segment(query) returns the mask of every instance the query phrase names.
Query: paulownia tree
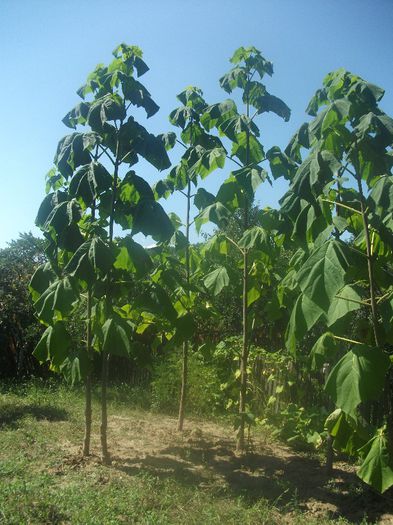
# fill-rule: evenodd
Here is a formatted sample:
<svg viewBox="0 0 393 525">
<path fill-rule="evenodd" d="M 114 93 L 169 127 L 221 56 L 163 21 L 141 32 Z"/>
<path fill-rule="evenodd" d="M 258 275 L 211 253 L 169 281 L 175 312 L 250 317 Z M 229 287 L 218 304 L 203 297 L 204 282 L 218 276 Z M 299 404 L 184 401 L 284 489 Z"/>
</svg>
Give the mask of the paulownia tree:
<svg viewBox="0 0 393 525">
<path fill-rule="evenodd" d="M 130 113 L 131 107 L 142 107 L 149 118 L 160 109 L 147 90 L 136 78 L 148 72 L 139 47 L 121 44 L 114 51 L 114 59 L 108 66 L 98 65 L 78 92 L 83 100 L 64 117 L 63 122 L 76 131 L 62 139 L 59 143 L 54 161 L 55 166 L 47 176 L 47 194 L 38 212 L 36 223 L 43 231 L 48 243 L 47 253 L 49 262 L 37 270 L 30 284 L 37 314 L 47 328 L 35 351 L 35 356 L 41 361 L 50 360 L 52 368 L 60 370 L 66 361 L 74 371 L 86 376 L 86 427 L 83 453 L 89 455 L 91 426 L 91 360 L 93 351 L 102 352 L 101 441 L 103 462 L 109 461 L 107 441 L 107 392 L 108 361 L 111 354 L 126 356 L 131 355 L 134 325 L 128 315 L 133 305 L 131 296 L 123 291 L 126 284 L 132 291 L 132 280 L 150 270 L 150 258 L 142 246 L 133 240 L 132 236 L 140 232 L 159 241 L 169 238 L 173 233 L 172 224 L 163 209 L 156 201 L 149 183 L 131 169 L 141 156 L 159 171 L 171 166 L 166 150 L 173 145 L 174 134 L 153 136 Z M 86 307 L 86 351 L 75 354 L 63 320 L 82 302 Z M 125 239 L 114 238 L 115 225 L 131 233 Z"/>
<path fill-rule="evenodd" d="M 327 75 L 322 88 L 317 91 L 306 110 L 314 118 L 301 126 L 284 152 L 274 151 L 275 170 L 290 179 L 290 189 L 281 201 L 281 210 L 286 219 L 287 231 L 300 247 L 293 260 L 293 268 L 286 280 L 287 287 L 298 294 L 293 308 L 287 332 L 287 346 L 293 353 L 306 334 L 316 326 L 325 326 L 325 332 L 318 340 L 312 350 L 313 365 L 321 368 L 325 362 L 333 365 L 325 387 L 338 408 L 327 420 L 327 428 L 334 440 L 333 444 L 336 449 L 359 455 L 363 459 L 358 473 L 360 478 L 382 492 L 393 485 L 392 347 L 393 287 L 391 264 L 393 245 L 393 185 L 392 170 L 393 120 L 378 107 L 384 93 L 382 89 L 344 70 L 340 69 Z M 365 403 L 380 403 L 383 416 L 375 425 L 367 423 L 363 416 Z"/>
<path fill-rule="evenodd" d="M 231 99 L 209 106 L 199 120 L 207 132 L 215 128 L 230 144 L 229 156 L 236 168 L 224 182 L 215 196 L 207 192 L 200 193 L 197 203 L 200 213 L 196 220 L 197 230 L 205 223 L 210 221 L 220 226 L 225 225 L 236 211 L 240 210 L 241 230 L 242 234 L 238 242 L 226 236 L 226 241 L 236 247 L 242 259 L 242 349 L 240 363 L 240 372 L 239 425 L 237 447 L 240 452 L 245 448 L 244 432 L 247 415 L 247 385 L 249 345 L 253 321 L 249 314 L 249 307 L 261 296 L 261 286 L 257 282 L 257 275 L 264 272 L 264 258 L 271 257 L 273 242 L 265 227 L 269 221 L 265 222 L 266 214 L 256 226 L 251 224 L 249 215 L 257 187 L 268 178 L 268 172 L 260 165 L 269 158 L 259 140 L 260 131 L 255 122 L 256 117 L 271 110 L 286 121 L 290 118 L 290 110 L 283 101 L 269 93 L 262 82 L 264 75 L 273 75 L 273 65 L 254 47 L 240 47 L 230 59 L 234 67 L 220 79 L 220 85 L 227 93 L 231 93 L 238 87 L 241 91 L 241 97 L 245 113 L 239 112 L 235 102 Z M 205 284 L 217 295 L 229 281 L 228 270 L 223 266 L 217 268 L 205 278 Z M 219 235 L 216 239 L 219 246 L 222 240 Z"/>
<path fill-rule="evenodd" d="M 197 309 L 203 315 L 198 288 L 201 279 L 200 264 L 200 257 L 197 251 L 190 246 L 190 229 L 194 221 L 191 217 L 191 207 L 195 200 L 196 205 L 202 190 L 195 191 L 198 185 L 198 179 L 203 179 L 218 167 L 222 168 L 225 162 L 226 152 L 219 138 L 208 134 L 201 124 L 200 118 L 208 106 L 203 97 L 202 91 L 194 87 L 188 87 L 176 97 L 183 104 L 169 115 L 172 124 L 181 128 L 181 140 L 176 140 L 186 149 L 178 165 L 171 170 L 167 178 L 156 185 L 155 190 L 158 196 L 169 196 L 174 190 L 179 192 L 186 198 L 186 218 L 184 226 L 179 219 L 173 242 L 178 258 L 184 268 L 177 268 L 184 276 L 184 286 L 181 286 L 182 279 L 179 275 L 175 287 L 175 303 L 181 319 L 188 329 L 187 337 L 183 340 L 182 375 L 182 382 L 179 406 L 178 431 L 183 431 L 187 390 L 187 377 L 189 349 L 196 326 L 194 321 Z M 185 234 L 180 230 L 181 225 L 185 227 Z M 176 341 L 180 340 L 177 334 Z"/>
</svg>

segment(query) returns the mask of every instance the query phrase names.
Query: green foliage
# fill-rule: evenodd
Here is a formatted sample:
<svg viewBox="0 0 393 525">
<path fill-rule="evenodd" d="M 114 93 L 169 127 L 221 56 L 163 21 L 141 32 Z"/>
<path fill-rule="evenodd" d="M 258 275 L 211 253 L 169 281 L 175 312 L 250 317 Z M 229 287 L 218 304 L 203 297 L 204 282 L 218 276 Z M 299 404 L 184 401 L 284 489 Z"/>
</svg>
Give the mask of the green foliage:
<svg viewBox="0 0 393 525">
<path fill-rule="evenodd" d="M 188 388 L 187 405 L 191 414 L 201 416 L 210 416 L 222 410 L 221 402 L 220 382 L 215 369 L 212 365 L 205 363 L 201 355 L 192 351 L 189 356 L 188 369 Z M 180 354 L 177 350 L 160 359 L 154 367 L 153 374 L 153 379 L 151 384 L 152 392 L 152 409 L 156 411 L 163 411 L 173 414 L 177 412 L 178 408 L 178 400 L 181 384 L 181 364 Z"/>
<path fill-rule="evenodd" d="M 293 265 L 294 290 L 297 294 L 287 332 L 287 347 L 293 352 L 308 332 L 324 325 L 331 331 L 317 341 L 312 351 L 313 366 L 321 366 L 326 361 L 334 364 L 337 354 L 341 357 L 332 370 L 325 388 L 342 412 L 338 419 L 334 442 L 336 447 L 363 456 L 364 462 L 359 471 L 359 476 L 378 490 L 385 490 L 393 483 L 390 469 L 393 440 L 393 414 L 390 407 L 385 414 L 385 435 L 374 426 L 368 439 L 372 444 L 368 460 L 361 452 L 365 441 L 358 438 L 362 420 L 360 407 L 371 400 L 379 401 L 392 395 L 392 386 L 388 378 L 391 362 L 389 355 L 391 347 L 390 329 L 383 319 L 392 319 L 393 313 L 389 299 L 391 291 L 390 256 L 392 252 L 389 181 L 392 175 L 391 148 L 393 144 L 392 120 L 377 106 L 384 91 L 341 68 L 328 75 L 307 108 L 313 119 L 302 126 L 294 136 L 283 154 L 275 150 L 270 156 L 272 170 L 290 180 L 290 188 L 281 201 L 281 210 L 284 216 L 286 241 L 299 244 L 304 254 Z M 359 328 L 355 334 L 356 341 L 349 339 L 348 329 L 356 315 Z M 389 443 L 387 449 L 380 445 L 386 438 Z M 303 160 L 304 148 L 310 151 Z"/>
</svg>

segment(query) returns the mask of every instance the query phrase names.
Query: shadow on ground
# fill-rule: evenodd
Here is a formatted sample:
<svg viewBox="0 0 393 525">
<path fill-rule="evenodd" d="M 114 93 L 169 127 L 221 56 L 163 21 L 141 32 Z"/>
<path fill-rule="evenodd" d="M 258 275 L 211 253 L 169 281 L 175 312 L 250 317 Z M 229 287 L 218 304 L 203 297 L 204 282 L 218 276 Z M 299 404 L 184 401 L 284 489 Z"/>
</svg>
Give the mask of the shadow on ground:
<svg viewBox="0 0 393 525">
<path fill-rule="evenodd" d="M 290 512 L 292 508 L 299 508 L 316 516 L 328 514 L 332 518 L 344 517 L 357 524 L 365 517 L 370 522 L 393 523 L 393 498 L 375 494 L 359 481 L 352 470 L 341 464 L 336 465 L 333 476 L 329 479 L 319 461 L 309 457 L 297 454 L 281 446 L 257 445 L 255 452 L 239 457 L 234 452 L 235 441 L 226 439 L 216 440 L 204 434 L 203 438 L 185 440 L 180 444 L 159 447 L 147 454 L 142 451 L 135 451 L 135 455 L 130 457 L 119 456 L 114 458 L 113 467 L 129 475 L 147 472 L 162 479 L 168 478 L 175 479 L 183 484 L 196 485 L 212 491 L 216 494 L 242 496 L 250 505 L 263 497 L 282 511 Z"/>
<path fill-rule="evenodd" d="M 0 406 L 0 429 L 10 428 L 12 429 L 18 426 L 20 420 L 26 417 L 32 417 L 37 420 L 47 420 L 52 422 L 59 421 L 63 421 L 68 419 L 68 412 L 63 409 L 49 405 L 29 404 L 24 405 L 6 404 Z"/>
</svg>

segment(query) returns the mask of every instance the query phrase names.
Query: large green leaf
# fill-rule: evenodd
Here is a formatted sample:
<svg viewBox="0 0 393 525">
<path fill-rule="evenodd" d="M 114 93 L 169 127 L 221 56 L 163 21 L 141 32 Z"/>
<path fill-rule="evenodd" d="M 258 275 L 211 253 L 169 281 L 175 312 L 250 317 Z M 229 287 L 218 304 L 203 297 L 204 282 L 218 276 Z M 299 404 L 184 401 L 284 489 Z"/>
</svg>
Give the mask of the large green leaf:
<svg viewBox="0 0 393 525">
<path fill-rule="evenodd" d="M 327 313 L 335 296 L 343 287 L 345 283 L 345 275 L 349 265 L 347 246 L 342 242 L 334 240 L 328 240 L 313 252 L 298 271 L 297 277 L 299 285 L 303 292 L 314 305 L 316 305 Z"/>
<path fill-rule="evenodd" d="M 116 258 L 114 265 L 115 268 L 122 269 L 133 273 L 135 272 L 137 277 L 141 277 L 149 273 L 153 266 L 153 263 L 148 253 L 144 248 L 129 237 L 120 240 L 118 245 L 120 250 Z"/>
<path fill-rule="evenodd" d="M 102 351 L 109 354 L 127 357 L 131 354 L 131 340 L 132 334 L 130 326 L 128 325 L 126 321 L 118 316 L 114 316 L 107 319 L 102 327 L 103 338 Z"/>
<path fill-rule="evenodd" d="M 47 195 L 46 195 L 39 208 L 35 222 L 38 227 L 43 228 L 50 214 L 55 207 L 64 202 L 68 202 L 68 196 L 66 192 L 59 190 L 56 191 Z"/>
<path fill-rule="evenodd" d="M 297 299 L 295 305 L 292 310 L 289 323 L 286 332 L 286 346 L 291 353 L 296 353 L 296 343 L 302 340 L 306 334 L 317 322 L 322 316 L 323 312 L 320 308 L 310 301 L 306 295 L 300 294 Z"/>
<path fill-rule="evenodd" d="M 331 332 L 327 332 L 320 336 L 310 351 L 312 368 L 316 370 L 321 370 L 325 362 L 331 362 L 338 350 L 336 342 L 334 336 Z"/>
<path fill-rule="evenodd" d="M 34 273 L 31 279 L 29 284 L 29 288 L 33 301 L 37 300 L 57 277 L 51 266 L 49 262 L 39 266 Z"/>
<path fill-rule="evenodd" d="M 231 155 L 237 157 L 244 164 L 254 163 L 257 164 L 263 160 L 264 160 L 265 156 L 264 150 L 262 145 L 253 134 L 249 134 L 247 139 L 247 134 L 245 131 L 238 134 L 235 141 L 232 146 Z"/>
<path fill-rule="evenodd" d="M 289 121 L 291 112 L 289 108 L 281 99 L 266 92 L 262 96 L 253 98 L 251 103 L 257 110 L 259 114 L 266 112 L 273 112 L 277 115 L 284 119 L 285 122 Z"/>
<path fill-rule="evenodd" d="M 202 225 L 210 221 L 219 226 L 222 227 L 226 225 L 230 219 L 232 215 L 230 211 L 224 205 L 219 202 L 217 202 L 210 205 L 206 208 L 195 218 L 195 224 L 198 234 Z"/>
<path fill-rule="evenodd" d="M 58 321 L 53 326 L 49 326 L 45 331 L 32 354 L 42 363 L 50 360 L 54 368 L 58 370 L 67 357 L 72 346 L 72 341 L 70 336 L 66 329 L 64 322 Z"/>
<path fill-rule="evenodd" d="M 151 235 L 155 240 L 162 241 L 168 240 L 173 235 L 174 231 L 173 225 L 161 205 L 154 200 L 150 199 L 141 199 L 137 204 L 133 211 L 132 235 L 140 232 L 146 235 Z"/>
<path fill-rule="evenodd" d="M 379 492 L 383 493 L 393 485 L 393 459 L 389 452 L 387 440 L 382 430 L 379 430 L 374 438 L 372 438 L 369 443 L 365 445 L 361 451 L 366 454 L 364 459 L 357 473 L 360 478 L 366 483 L 370 485 Z"/>
<path fill-rule="evenodd" d="M 238 242 L 238 245 L 242 248 L 247 249 L 251 249 L 255 247 L 260 249 L 268 247 L 268 236 L 266 230 L 259 226 L 253 226 L 244 232 L 244 233 Z"/>
<path fill-rule="evenodd" d="M 70 182 L 69 191 L 71 197 L 75 197 L 82 200 L 86 207 L 91 206 L 94 199 L 98 198 L 100 194 L 107 191 L 111 188 L 113 181 L 112 177 L 103 165 L 97 162 L 92 162 L 89 164 L 81 167 L 73 177 Z"/>
<path fill-rule="evenodd" d="M 356 409 L 361 402 L 378 399 L 382 393 L 384 386 L 386 374 L 390 365 L 389 356 L 379 348 L 373 348 L 366 345 L 356 345 L 353 349 L 346 353 L 340 361 L 335 366 L 332 370 L 328 378 L 325 388 L 333 399 L 337 406 L 347 413 L 355 415 Z"/>
<path fill-rule="evenodd" d="M 52 324 L 54 318 L 60 320 L 71 312 L 74 303 L 78 297 L 78 295 L 72 280 L 69 276 L 64 277 L 64 278 L 54 281 L 35 302 L 34 306 L 37 312 L 38 317 L 44 322 L 48 324 Z"/>
<path fill-rule="evenodd" d="M 204 280 L 205 285 L 214 295 L 218 295 L 222 291 L 224 287 L 228 286 L 230 281 L 227 271 L 225 267 L 220 267 L 207 274 Z"/>
<path fill-rule="evenodd" d="M 360 302 L 362 299 L 361 297 L 354 287 L 349 285 L 345 285 L 342 289 L 338 291 L 336 296 L 333 299 L 326 315 L 327 326 L 331 326 L 337 321 L 345 316 L 350 312 L 358 310 L 361 306 Z"/>
<path fill-rule="evenodd" d="M 242 189 L 250 200 L 253 200 L 256 191 L 260 184 L 265 181 L 268 176 L 267 171 L 257 165 L 250 165 L 245 167 L 238 170 L 233 171 L 232 174 L 236 179 Z"/>
<path fill-rule="evenodd" d="M 87 145 L 84 139 L 85 134 L 81 133 L 74 133 L 64 137 L 58 144 L 57 150 L 55 155 L 54 162 L 59 172 L 66 178 L 70 177 L 76 168 L 83 165 L 90 164 L 91 158 L 89 151 L 94 145 L 90 140 Z"/>
<path fill-rule="evenodd" d="M 138 107 L 143 107 L 145 110 L 148 118 L 155 114 L 159 110 L 159 106 L 153 101 L 149 92 L 141 83 L 130 76 L 121 74 L 120 76 L 124 98 L 129 101 L 134 105 Z"/>
</svg>

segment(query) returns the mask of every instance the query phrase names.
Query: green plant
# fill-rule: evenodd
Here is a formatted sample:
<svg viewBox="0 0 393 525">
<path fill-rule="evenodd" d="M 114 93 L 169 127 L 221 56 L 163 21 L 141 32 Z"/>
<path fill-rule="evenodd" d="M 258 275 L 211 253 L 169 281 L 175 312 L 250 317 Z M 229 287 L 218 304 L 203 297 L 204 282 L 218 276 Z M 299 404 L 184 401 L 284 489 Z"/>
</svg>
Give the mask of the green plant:
<svg viewBox="0 0 393 525">
<path fill-rule="evenodd" d="M 321 368 L 324 362 L 334 365 L 326 382 L 326 389 L 338 408 L 329 418 L 327 424 L 336 448 L 360 455 L 363 460 L 358 475 L 381 493 L 393 485 L 393 430 L 391 342 L 393 316 L 391 262 L 393 233 L 392 170 L 393 120 L 380 109 L 379 103 L 384 93 L 382 89 L 344 70 L 340 69 L 327 75 L 322 88 L 318 90 L 307 108 L 313 120 L 302 125 L 284 152 L 275 151 L 276 170 L 291 180 L 290 189 L 281 201 L 281 210 L 285 218 L 284 231 L 301 246 L 292 261 L 292 290 L 298 291 L 287 332 L 287 346 L 293 353 L 305 334 L 319 324 L 326 329 L 312 349 L 313 365 Z M 383 403 L 385 420 L 379 428 L 366 424 L 359 410 L 361 405 L 371 401 Z M 347 334 L 353 318 L 355 335 Z M 303 160 L 303 149 L 310 150 Z M 360 309 L 365 315 L 354 316 Z"/>
<path fill-rule="evenodd" d="M 150 118 L 159 108 L 147 90 L 135 77 L 145 74 L 148 70 L 139 47 L 121 44 L 113 51 L 114 59 L 108 66 L 98 65 L 78 92 L 83 100 L 62 119 L 69 128 L 83 128 L 65 137 L 59 142 L 54 162 L 55 166 L 47 175 L 47 194 L 38 212 L 36 223 L 43 231 L 48 243 L 47 252 L 49 263 L 37 270 L 30 284 L 36 311 L 41 321 L 47 328 L 35 351 L 36 357 L 43 362 L 49 360 L 53 369 L 59 371 L 66 361 L 73 375 L 86 376 L 86 425 L 84 453 L 89 454 L 91 423 L 91 384 L 90 375 L 92 352 L 99 351 L 102 357 L 101 438 L 102 458 L 105 462 L 109 460 L 107 441 L 107 405 L 106 396 L 109 358 L 111 354 L 129 356 L 135 351 L 135 324 L 127 313 L 131 311 L 135 300 L 135 278 L 140 278 L 149 273 L 153 264 L 146 250 L 131 238 L 139 232 L 159 240 L 169 239 L 173 232 L 172 224 L 163 209 L 156 201 L 151 186 L 132 169 L 141 156 L 159 170 L 169 167 L 170 163 L 166 150 L 173 145 L 174 134 L 153 136 L 130 113 L 131 106 L 142 107 Z M 82 302 L 86 310 L 86 350 L 73 351 L 72 342 L 64 321 Z M 124 239 L 114 238 L 114 226 L 130 231 L 130 235 Z"/>
<path fill-rule="evenodd" d="M 240 362 L 240 391 L 239 406 L 240 422 L 238 432 L 237 448 L 242 451 L 245 447 L 244 434 L 245 421 L 247 413 L 247 384 L 250 337 L 253 321 L 250 315 L 250 306 L 261 297 L 260 275 L 269 280 L 269 274 L 266 270 L 275 247 L 272 234 L 275 228 L 275 216 L 269 212 L 261 214 L 258 225 L 251 224 L 249 215 L 257 187 L 269 177 L 267 172 L 260 164 L 268 158 L 259 139 L 259 129 L 254 121 L 257 116 L 265 112 L 272 111 L 285 120 L 289 120 L 290 110 L 283 101 L 269 93 L 261 81 L 266 74 L 271 76 L 273 72 L 272 63 L 265 59 L 255 47 L 241 47 L 235 51 L 231 61 L 234 67 L 220 79 L 220 85 L 228 93 L 232 93 L 237 87 L 241 90 L 245 113 L 239 113 L 235 102 L 230 99 L 208 107 L 201 118 L 201 122 L 207 131 L 216 128 L 220 135 L 229 141 L 231 148 L 229 157 L 237 167 L 222 185 L 216 196 L 204 192 L 199 200 L 200 215 L 195 219 L 198 230 L 206 221 L 211 221 L 220 227 L 227 225 L 236 210 L 241 210 L 240 239 L 232 239 L 228 235 L 218 236 L 210 242 L 210 249 L 214 248 L 223 254 L 227 253 L 229 244 L 236 248 L 242 260 L 242 350 Z M 204 282 L 215 296 L 231 281 L 227 266 L 221 265 L 207 275 Z"/>
<path fill-rule="evenodd" d="M 215 413 L 220 413 L 224 409 L 223 405 L 219 379 L 215 368 L 212 364 L 205 363 L 203 357 L 198 352 L 193 352 L 189 354 L 188 365 L 188 408 L 191 414 L 201 416 L 211 416 Z M 182 364 L 179 351 L 173 351 L 169 354 L 160 358 L 153 370 L 153 377 L 151 385 L 152 391 L 152 409 L 158 411 L 164 411 L 168 413 L 174 414 L 178 408 L 178 394 L 181 384 L 182 378 L 181 374 Z"/>
</svg>

